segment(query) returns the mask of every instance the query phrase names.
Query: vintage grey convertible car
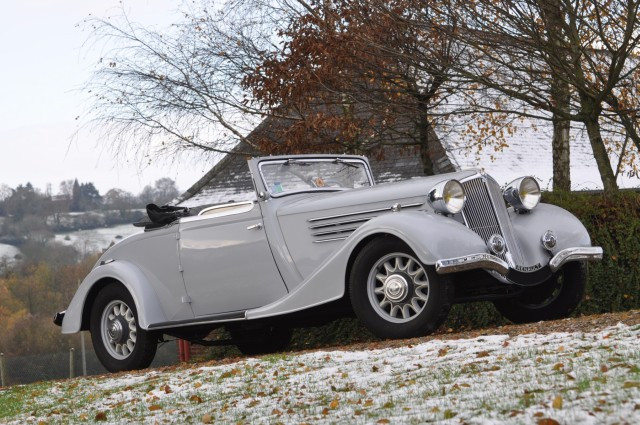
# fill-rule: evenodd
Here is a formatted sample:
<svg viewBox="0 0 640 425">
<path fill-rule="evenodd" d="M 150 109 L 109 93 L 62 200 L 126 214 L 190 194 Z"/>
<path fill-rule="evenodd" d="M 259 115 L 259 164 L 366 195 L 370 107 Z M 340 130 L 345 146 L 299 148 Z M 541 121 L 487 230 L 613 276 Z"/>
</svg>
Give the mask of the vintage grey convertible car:
<svg viewBox="0 0 640 425">
<path fill-rule="evenodd" d="M 281 350 L 289 341 L 292 328 L 320 324 L 342 315 L 355 314 L 361 322 L 380 338 L 403 338 L 429 334 L 445 320 L 452 303 L 491 299 L 503 315 L 516 323 L 565 317 L 578 305 L 586 283 L 586 260 L 602 259 L 602 248 L 592 246 L 586 229 L 573 215 L 555 205 L 539 204 L 540 188 L 533 177 L 521 177 L 502 190 L 494 179 L 476 169 L 375 186 L 367 158 L 357 156 L 307 155 L 253 158 L 249 162 L 257 200 L 216 205 L 126 239 L 106 251 L 83 282 L 66 311 L 57 314 L 55 321 L 66 335 L 90 329 L 96 353 L 107 370 L 114 371 L 148 367 L 165 334 L 205 344 L 218 343 L 203 339 L 216 327 L 226 326 L 234 343 L 247 354 Z"/>
</svg>

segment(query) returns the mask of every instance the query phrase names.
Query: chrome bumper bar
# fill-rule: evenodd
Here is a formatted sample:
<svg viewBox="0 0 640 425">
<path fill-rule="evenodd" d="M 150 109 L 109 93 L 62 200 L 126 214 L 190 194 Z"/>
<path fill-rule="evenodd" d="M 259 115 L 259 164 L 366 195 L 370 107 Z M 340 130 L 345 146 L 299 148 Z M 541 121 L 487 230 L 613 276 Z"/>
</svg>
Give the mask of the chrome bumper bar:
<svg viewBox="0 0 640 425">
<path fill-rule="evenodd" d="M 435 268 L 437 273 L 442 274 L 452 273 L 475 269 L 480 269 L 493 270 L 504 276 L 508 274 L 510 270 L 509 266 L 505 261 L 494 255 L 486 253 L 479 253 L 466 256 L 440 260 L 436 261 Z M 576 247 L 562 250 L 552 257 L 549 263 L 550 270 L 554 273 L 562 267 L 566 263 L 570 261 L 579 261 L 586 260 L 588 261 L 601 260 L 603 256 L 603 251 L 601 247 Z"/>
<path fill-rule="evenodd" d="M 600 247 L 577 247 L 575 248 L 568 248 L 560 251 L 550 260 L 549 265 L 551 271 L 555 273 L 558 270 L 567 262 L 572 261 L 578 261 L 585 260 L 589 261 L 600 260 L 603 258 L 603 249 Z"/>
<path fill-rule="evenodd" d="M 509 266 L 505 261 L 494 255 L 486 253 L 479 253 L 466 256 L 448 259 L 438 260 L 435 265 L 436 272 L 440 274 L 446 274 L 481 268 L 481 269 L 494 270 L 503 275 L 507 274 L 509 270 Z"/>
</svg>

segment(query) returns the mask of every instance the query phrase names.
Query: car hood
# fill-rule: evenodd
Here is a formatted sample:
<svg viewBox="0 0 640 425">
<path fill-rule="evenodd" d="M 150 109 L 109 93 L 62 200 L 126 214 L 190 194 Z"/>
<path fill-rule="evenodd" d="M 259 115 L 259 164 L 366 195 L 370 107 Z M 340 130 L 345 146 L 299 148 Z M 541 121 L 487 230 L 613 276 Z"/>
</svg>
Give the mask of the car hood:
<svg viewBox="0 0 640 425">
<path fill-rule="evenodd" d="M 478 170 L 466 170 L 458 172 L 418 178 L 399 182 L 385 183 L 369 187 L 334 192 L 315 194 L 309 194 L 305 196 L 296 196 L 289 200 L 282 203 L 278 209 L 277 215 L 280 217 L 305 213 L 339 209 L 351 206 L 361 206 L 374 203 L 400 201 L 418 197 L 422 197 L 422 202 L 426 202 L 426 197 L 433 186 L 442 181 L 452 179 L 460 180 L 478 173 Z"/>
</svg>

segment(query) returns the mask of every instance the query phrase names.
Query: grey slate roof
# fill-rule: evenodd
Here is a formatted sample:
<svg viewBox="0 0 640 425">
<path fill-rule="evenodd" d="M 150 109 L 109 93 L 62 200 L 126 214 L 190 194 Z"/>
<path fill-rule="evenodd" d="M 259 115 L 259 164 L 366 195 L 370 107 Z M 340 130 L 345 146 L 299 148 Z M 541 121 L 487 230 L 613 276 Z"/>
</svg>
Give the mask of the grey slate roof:
<svg viewBox="0 0 640 425">
<path fill-rule="evenodd" d="M 441 138 L 443 143 L 459 168 L 480 168 L 495 178 L 501 186 L 523 175 L 532 175 L 538 179 L 543 190 L 552 190 L 552 152 L 551 148 L 552 126 L 550 122 L 542 120 L 525 119 L 516 125 L 516 133 L 507 140 L 509 146 L 497 154 L 492 148 L 479 152 L 467 149 L 467 142 L 462 135 L 454 130 Z M 570 155 L 571 167 L 571 190 L 597 190 L 603 187 L 589 140 L 583 125 L 576 124 L 571 127 L 570 135 L 571 151 Z M 640 178 L 621 173 L 618 179 L 619 188 L 640 188 Z M 617 165 L 617 158 L 612 154 L 611 162 L 614 169 Z"/>
<path fill-rule="evenodd" d="M 436 146 L 435 168 L 439 173 L 471 168 L 479 168 L 490 174 L 501 184 L 505 184 L 522 175 L 531 175 L 537 178 L 544 190 L 552 190 L 552 155 L 550 142 L 553 129 L 549 121 L 525 119 L 516 125 L 517 130 L 513 136 L 508 139 L 509 146 L 497 154 L 492 148 L 478 152 L 468 148 L 468 141 L 456 128 L 455 122 L 451 127 L 439 140 Z M 178 198 L 179 205 L 194 207 L 199 205 L 256 199 L 245 156 L 239 155 L 227 155 L 185 193 Z M 573 190 L 585 190 L 602 189 L 602 184 L 584 126 L 574 125 L 571 129 L 571 178 Z M 423 176 L 422 163 L 418 154 L 406 150 L 387 148 L 384 159 L 369 158 L 376 182 L 381 183 L 408 179 L 414 177 Z M 640 188 L 640 177 L 621 174 L 617 181 L 621 188 Z M 239 145 L 238 150 L 247 151 L 246 146 Z M 616 158 L 612 158 L 612 167 L 616 167 Z M 258 127 L 267 128 L 268 124 L 263 123 Z"/>
<path fill-rule="evenodd" d="M 178 205 L 192 208 L 196 206 L 257 199 L 255 193 L 247 162 L 247 157 L 240 155 L 227 155 L 176 201 Z M 379 160 L 370 157 L 370 162 L 376 183 L 382 183 L 407 179 L 424 175 L 420 158 L 410 152 L 403 152 L 399 150 L 395 152 L 387 151 L 385 159 Z"/>
<path fill-rule="evenodd" d="M 247 162 L 248 156 L 236 154 L 228 154 L 197 182 L 172 203 L 192 208 L 198 206 L 223 203 L 234 201 L 254 200 L 256 197 Z M 384 149 L 384 159 L 369 158 L 376 183 L 382 183 L 408 179 L 413 177 L 424 176 L 423 165 L 419 155 L 415 153 L 413 148 L 388 146 Z M 457 171 L 434 131 L 430 140 L 432 152 L 432 159 L 436 172 L 440 173 Z M 277 132 L 273 129 L 283 125 L 281 120 L 266 118 L 247 138 L 251 140 L 260 137 L 272 137 Z M 251 148 L 246 143 L 241 143 L 234 148 L 234 152 L 250 152 Z"/>
</svg>

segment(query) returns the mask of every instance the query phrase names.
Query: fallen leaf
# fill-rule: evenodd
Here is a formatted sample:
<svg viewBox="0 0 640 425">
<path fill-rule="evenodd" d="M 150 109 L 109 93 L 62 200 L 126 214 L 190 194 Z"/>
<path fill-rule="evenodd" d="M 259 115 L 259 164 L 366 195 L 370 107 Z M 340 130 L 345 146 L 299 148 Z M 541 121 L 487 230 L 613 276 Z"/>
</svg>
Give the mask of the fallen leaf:
<svg viewBox="0 0 640 425">
<path fill-rule="evenodd" d="M 211 424 L 213 420 L 212 416 L 211 415 L 207 413 L 202 416 L 202 423 L 205 424 Z"/>
<path fill-rule="evenodd" d="M 476 354 L 477 358 L 489 357 L 488 356 L 490 355 L 489 351 L 484 350 L 486 351 L 481 351 Z"/>
<path fill-rule="evenodd" d="M 562 363 L 557 363 L 553 366 L 553 370 L 560 371 L 564 369 L 564 364 Z"/>
<path fill-rule="evenodd" d="M 276 408 L 274 408 L 271 413 L 273 415 L 281 415 L 282 413 L 281 411 Z"/>
<path fill-rule="evenodd" d="M 563 398 L 559 395 L 555 397 L 552 403 L 552 407 L 555 409 L 562 409 L 563 407 Z"/>
<path fill-rule="evenodd" d="M 378 372 L 379 370 L 379 368 L 378 367 L 374 365 L 372 368 L 372 372 Z"/>
<path fill-rule="evenodd" d="M 106 412 L 98 412 L 95 416 L 94 420 L 97 421 L 106 421 L 107 419 L 107 417 Z"/>
<path fill-rule="evenodd" d="M 330 404 L 330 408 L 335 410 L 336 409 L 339 407 L 339 401 L 336 399 L 334 399 Z"/>
<path fill-rule="evenodd" d="M 151 411 L 155 411 L 160 410 L 163 408 L 159 405 L 152 405 L 147 408 Z"/>
<path fill-rule="evenodd" d="M 443 414 L 445 419 L 451 419 L 457 415 L 457 413 L 448 409 L 446 410 L 445 410 Z"/>
<path fill-rule="evenodd" d="M 625 383 L 624 381 L 623 387 L 624 389 L 635 388 L 640 388 L 640 382 L 634 381 L 626 381 Z"/>
<path fill-rule="evenodd" d="M 388 419 L 384 418 L 379 420 L 376 422 L 379 424 L 388 424 L 391 422 Z"/>
<path fill-rule="evenodd" d="M 169 385 L 165 385 L 163 389 L 166 394 L 169 394 L 173 392 Z"/>
<path fill-rule="evenodd" d="M 551 418 L 545 418 L 538 420 L 537 425 L 560 425 L 559 422 Z"/>
<path fill-rule="evenodd" d="M 324 409 L 323 407 L 322 414 L 322 415 L 327 416 L 329 413 L 329 409 L 325 407 Z"/>
<path fill-rule="evenodd" d="M 200 382 L 196 382 L 194 385 L 195 388 L 197 389 L 201 387 L 202 387 L 202 383 Z"/>
<path fill-rule="evenodd" d="M 446 346 L 445 348 L 439 349 L 438 353 L 438 357 L 442 357 L 446 355 L 448 353 L 448 349 Z"/>
<path fill-rule="evenodd" d="M 203 400 L 198 395 L 194 394 L 189 399 L 190 401 L 195 402 L 199 404 L 203 402 Z"/>
</svg>

